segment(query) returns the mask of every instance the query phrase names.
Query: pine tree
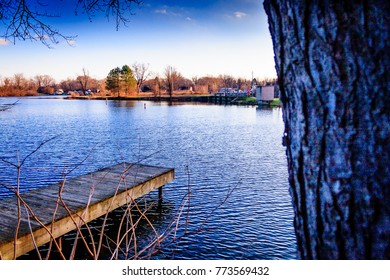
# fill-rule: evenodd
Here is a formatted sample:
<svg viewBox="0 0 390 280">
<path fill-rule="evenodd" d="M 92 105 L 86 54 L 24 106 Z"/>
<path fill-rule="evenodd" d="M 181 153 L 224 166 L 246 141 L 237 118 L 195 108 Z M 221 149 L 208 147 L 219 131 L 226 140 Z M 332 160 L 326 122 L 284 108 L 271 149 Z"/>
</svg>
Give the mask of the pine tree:
<svg viewBox="0 0 390 280">
<path fill-rule="evenodd" d="M 121 82 L 121 70 L 118 66 L 110 71 L 106 79 L 106 89 L 112 91 L 112 92 L 116 92 L 118 97 L 120 96 Z"/>
<path fill-rule="evenodd" d="M 128 95 L 132 89 L 135 89 L 136 85 L 136 81 L 133 75 L 133 73 L 131 69 L 128 65 L 124 65 L 121 69 L 120 75 L 121 83 L 125 92 L 126 95 Z"/>
</svg>

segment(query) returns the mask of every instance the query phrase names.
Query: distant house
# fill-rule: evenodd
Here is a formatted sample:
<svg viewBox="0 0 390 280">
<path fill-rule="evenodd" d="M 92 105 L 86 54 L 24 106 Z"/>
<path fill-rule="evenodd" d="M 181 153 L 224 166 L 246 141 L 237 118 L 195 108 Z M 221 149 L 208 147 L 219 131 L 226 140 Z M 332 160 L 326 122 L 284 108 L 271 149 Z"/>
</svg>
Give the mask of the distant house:
<svg viewBox="0 0 390 280">
<path fill-rule="evenodd" d="M 220 88 L 218 92 L 219 93 L 224 95 L 231 94 L 235 91 L 231 88 Z"/>
<path fill-rule="evenodd" d="M 65 94 L 64 93 L 63 89 L 59 89 L 55 91 L 54 94 L 59 95 Z"/>
<path fill-rule="evenodd" d="M 256 89 L 256 98 L 258 102 L 262 101 L 263 102 L 268 102 L 273 100 L 275 95 L 275 86 L 271 85 L 273 86 L 257 86 Z"/>
<path fill-rule="evenodd" d="M 220 88 L 218 92 L 217 93 L 217 94 L 228 95 L 244 95 L 244 91 L 243 91 L 238 88 Z"/>
</svg>

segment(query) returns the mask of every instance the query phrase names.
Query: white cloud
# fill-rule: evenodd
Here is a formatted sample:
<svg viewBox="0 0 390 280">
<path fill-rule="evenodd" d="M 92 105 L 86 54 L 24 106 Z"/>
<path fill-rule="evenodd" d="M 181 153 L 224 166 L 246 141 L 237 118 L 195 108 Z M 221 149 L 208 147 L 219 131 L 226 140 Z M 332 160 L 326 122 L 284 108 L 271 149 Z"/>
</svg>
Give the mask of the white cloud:
<svg viewBox="0 0 390 280">
<path fill-rule="evenodd" d="M 10 41 L 6 39 L 2 38 L 0 38 L 0 46 L 7 45 L 11 42 Z"/>
<path fill-rule="evenodd" d="M 190 17 L 186 17 L 187 22 L 188 21 L 192 21 L 192 18 Z"/>
<path fill-rule="evenodd" d="M 168 13 L 169 12 L 165 9 L 158 9 L 153 12 L 160 14 L 164 14 L 167 15 Z"/>
<path fill-rule="evenodd" d="M 77 41 L 73 39 L 68 39 L 67 42 L 70 46 L 75 46 L 77 43 Z"/>
<path fill-rule="evenodd" d="M 243 12 L 238 11 L 234 13 L 234 17 L 239 18 L 237 19 L 245 18 L 243 17 L 247 16 L 247 14 Z"/>
<path fill-rule="evenodd" d="M 154 13 L 170 16 L 181 17 L 181 14 L 179 13 L 175 13 L 177 12 L 172 11 L 172 9 L 168 9 L 170 8 L 165 6 L 164 8 L 154 10 Z"/>
</svg>

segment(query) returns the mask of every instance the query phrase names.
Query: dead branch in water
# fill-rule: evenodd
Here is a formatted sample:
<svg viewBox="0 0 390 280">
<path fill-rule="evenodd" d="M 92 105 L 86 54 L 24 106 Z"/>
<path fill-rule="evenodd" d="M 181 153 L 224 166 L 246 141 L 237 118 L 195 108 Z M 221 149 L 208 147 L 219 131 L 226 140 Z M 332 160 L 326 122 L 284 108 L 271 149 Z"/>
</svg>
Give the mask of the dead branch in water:
<svg viewBox="0 0 390 280">
<path fill-rule="evenodd" d="M 5 111 L 10 109 L 16 105 L 19 101 L 18 99 L 16 102 L 8 104 L 0 104 L 0 111 Z"/>
</svg>

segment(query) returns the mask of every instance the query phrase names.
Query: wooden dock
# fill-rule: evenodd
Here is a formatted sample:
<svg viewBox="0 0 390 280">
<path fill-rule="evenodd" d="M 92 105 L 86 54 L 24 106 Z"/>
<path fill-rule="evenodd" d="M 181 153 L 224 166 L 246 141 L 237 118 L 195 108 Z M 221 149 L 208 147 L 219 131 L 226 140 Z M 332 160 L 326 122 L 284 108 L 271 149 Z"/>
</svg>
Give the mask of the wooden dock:
<svg viewBox="0 0 390 280">
<path fill-rule="evenodd" d="M 13 259 L 22 255 L 48 242 L 53 238 L 57 238 L 75 229 L 81 223 L 86 223 L 101 216 L 146 194 L 159 187 L 159 199 L 162 195 L 161 187 L 174 179 L 174 169 L 127 163 L 122 163 L 74 178 L 65 180 L 65 182 L 31 191 L 20 195 L 21 199 L 30 207 L 31 211 L 27 211 L 22 201 L 20 224 L 17 236 L 15 236 L 18 220 L 17 196 L 0 201 L 0 259 Z M 61 202 L 57 202 L 59 197 L 59 190 L 61 190 L 61 197 L 66 207 Z M 34 219 L 33 214 L 40 220 Z"/>
</svg>

